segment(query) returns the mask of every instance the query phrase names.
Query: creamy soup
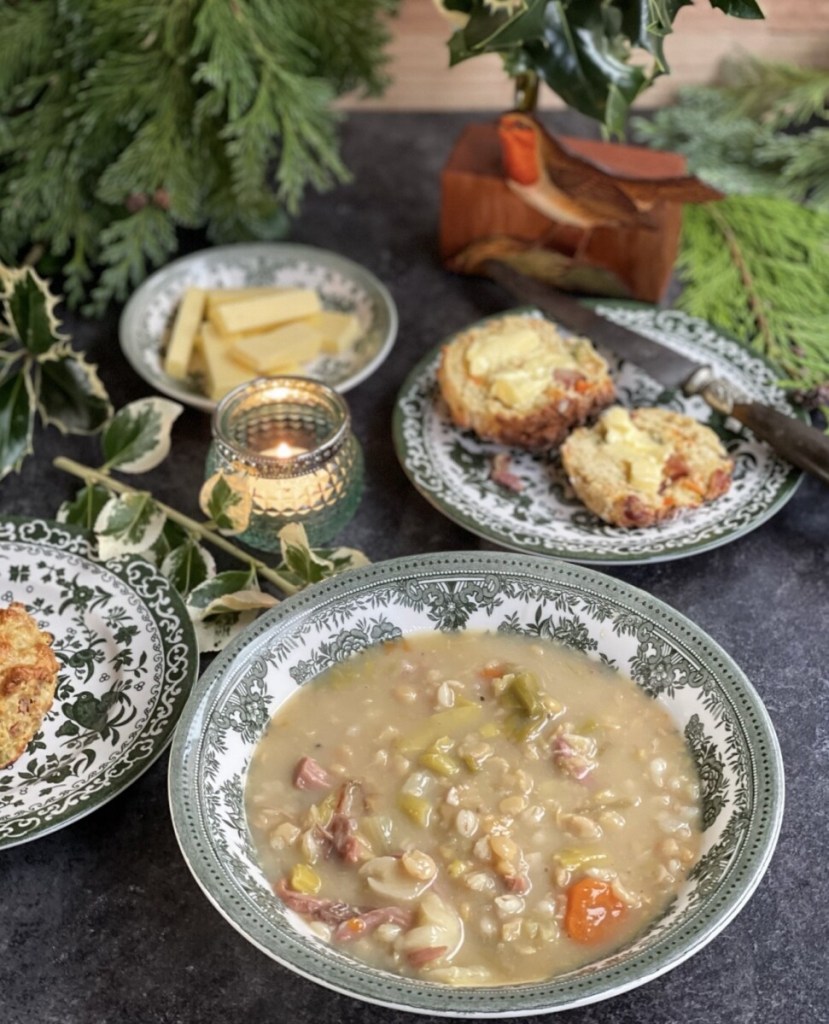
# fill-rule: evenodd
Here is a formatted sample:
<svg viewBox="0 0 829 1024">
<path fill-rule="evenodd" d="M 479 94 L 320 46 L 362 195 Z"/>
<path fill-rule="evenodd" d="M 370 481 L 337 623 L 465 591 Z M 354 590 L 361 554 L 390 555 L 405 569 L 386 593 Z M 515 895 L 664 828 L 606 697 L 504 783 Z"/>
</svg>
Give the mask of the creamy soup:
<svg viewBox="0 0 829 1024">
<path fill-rule="evenodd" d="M 323 939 L 376 966 L 405 975 L 456 985 L 495 985 L 543 980 L 605 956 L 640 934 L 668 906 L 698 855 L 700 818 L 698 781 L 686 744 L 664 708 L 620 674 L 583 655 L 547 642 L 490 633 L 428 634 L 409 637 L 372 648 L 331 669 L 297 691 L 274 716 L 252 759 L 246 789 L 247 815 L 262 866 L 277 895 Z"/>
</svg>

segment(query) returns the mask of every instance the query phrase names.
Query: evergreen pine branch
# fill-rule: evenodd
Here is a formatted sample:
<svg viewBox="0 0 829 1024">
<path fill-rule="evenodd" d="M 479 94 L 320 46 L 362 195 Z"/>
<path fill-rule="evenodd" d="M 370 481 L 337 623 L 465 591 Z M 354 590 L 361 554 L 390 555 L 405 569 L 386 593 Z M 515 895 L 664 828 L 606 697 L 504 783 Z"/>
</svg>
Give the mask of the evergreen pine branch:
<svg viewBox="0 0 829 1024">
<path fill-rule="evenodd" d="M 829 215 L 780 198 L 753 196 L 732 196 L 718 203 L 686 207 L 681 251 L 676 268 L 685 286 L 677 305 L 729 332 L 768 358 L 781 371 L 784 386 L 819 395 L 829 382 Z"/>
<path fill-rule="evenodd" d="M 177 244 L 174 225 L 163 209 L 154 205 L 149 205 L 132 214 L 114 221 L 100 233 L 100 261 L 104 267 L 98 283 L 92 292 L 92 300 L 85 311 L 91 314 L 101 314 L 110 298 L 122 299 L 146 277 L 149 268 L 163 264 L 174 252 Z"/>
<path fill-rule="evenodd" d="M 57 257 L 67 257 L 65 291 L 72 306 L 87 298 L 95 272 L 103 266 L 92 304 L 99 311 L 109 296 L 120 296 L 174 250 L 174 225 L 205 227 L 210 237 L 271 237 L 285 230 L 285 210 L 296 211 L 307 187 L 322 189 L 348 177 L 338 152 L 336 94 L 358 86 L 372 93 L 383 85 L 381 49 L 386 40 L 385 19 L 396 0 L 279 0 L 132 0 L 92 0 L 80 6 L 64 0 L 19 0 L 5 6 L 0 98 L 0 257 L 12 262 L 36 246 Z"/>
<path fill-rule="evenodd" d="M 721 90 L 737 115 L 764 122 L 774 128 L 805 125 L 814 117 L 825 119 L 829 105 L 829 70 L 799 67 L 788 63 L 763 61 L 756 57 L 745 56 L 739 59 L 725 61 L 720 70 Z"/>
</svg>

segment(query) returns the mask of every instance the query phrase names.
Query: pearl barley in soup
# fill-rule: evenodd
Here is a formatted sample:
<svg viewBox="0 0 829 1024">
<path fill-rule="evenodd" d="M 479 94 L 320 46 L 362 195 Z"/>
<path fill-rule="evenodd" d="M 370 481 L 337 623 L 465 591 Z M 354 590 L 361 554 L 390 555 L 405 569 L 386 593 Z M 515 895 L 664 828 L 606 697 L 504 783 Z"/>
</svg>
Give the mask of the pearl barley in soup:
<svg viewBox="0 0 829 1024">
<path fill-rule="evenodd" d="M 625 677 L 598 662 L 549 642 L 498 633 L 418 634 L 371 648 L 332 668 L 299 689 L 275 714 L 253 756 L 246 789 L 247 815 L 263 869 L 278 896 L 320 938 L 377 967 L 405 975 L 453 985 L 499 985 L 544 980 L 597 960 L 633 940 L 665 911 L 698 856 L 700 827 L 699 786 L 687 746 L 665 709 Z"/>
</svg>

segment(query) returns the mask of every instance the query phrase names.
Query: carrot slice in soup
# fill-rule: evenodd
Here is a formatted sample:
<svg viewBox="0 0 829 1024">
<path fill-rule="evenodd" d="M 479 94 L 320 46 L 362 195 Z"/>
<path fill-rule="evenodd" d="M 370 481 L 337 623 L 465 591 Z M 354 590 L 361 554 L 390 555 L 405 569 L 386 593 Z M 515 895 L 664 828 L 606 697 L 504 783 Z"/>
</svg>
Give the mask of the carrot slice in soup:
<svg viewBox="0 0 829 1024">
<path fill-rule="evenodd" d="M 610 937 L 614 926 L 626 911 L 626 906 L 614 893 L 611 887 L 607 882 L 589 877 L 584 877 L 575 882 L 568 891 L 565 919 L 565 928 L 568 935 L 572 940 L 584 944 L 598 943 Z"/>
</svg>

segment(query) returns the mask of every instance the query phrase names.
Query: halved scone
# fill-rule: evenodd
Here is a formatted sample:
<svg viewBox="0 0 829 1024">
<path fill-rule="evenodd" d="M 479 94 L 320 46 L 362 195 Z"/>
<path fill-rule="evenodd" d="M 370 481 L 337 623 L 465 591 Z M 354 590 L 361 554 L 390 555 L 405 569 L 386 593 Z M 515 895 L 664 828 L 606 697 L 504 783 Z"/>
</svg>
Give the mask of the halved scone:
<svg viewBox="0 0 829 1024">
<path fill-rule="evenodd" d="M 622 527 L 648 527 L 670 518 L 682 510 L 695 508 L 724 494 L 730 488 L 733 464 L 718 437 L 712 430 L 690 417 L 660 408 L 639 408 L 630 412 L 619 405 L 605 410 L 593 427 L 576 429 L 560 448 L 562 463 L 575 493 L 588 508 L 606 522 Z"/>
<path fill-rule="evenodd" d="M 52 636 L 39 628 L 22 603 L 14 602 L 0 611 L 0 767 L 8 766 L 20 756 L 39 728 L 53 701 L 58 677 L 59 663 L 51 648 Z"/>
<path fill-rule="evenodd" d="M 606 363 L 586 338 L 562 336 L 553 323 L 539 316 L 512 314 L 481 323 L 458 335 L 443 348 L 437 378 L 454 424 L 464 429 L 470 429 L 483 439 L 533 450 L 556 448 L 572 429 L 615 400 L 615 388 Z"/>
</svg>

